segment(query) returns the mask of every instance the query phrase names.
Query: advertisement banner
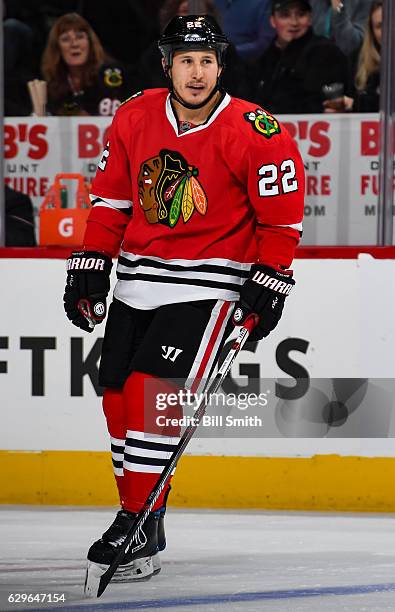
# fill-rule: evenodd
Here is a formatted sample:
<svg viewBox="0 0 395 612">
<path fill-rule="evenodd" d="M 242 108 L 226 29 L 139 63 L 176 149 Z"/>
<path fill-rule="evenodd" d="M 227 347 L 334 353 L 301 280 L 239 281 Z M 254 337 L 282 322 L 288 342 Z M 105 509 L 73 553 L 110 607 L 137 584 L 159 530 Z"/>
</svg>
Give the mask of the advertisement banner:
<svg viewBox="0 0 395 612">
<path fill-rule="evenodd" d="M 366 254 L 354 260 L 307 259 L 295 260 L 294 265 L 298 286 L 286 306 L 286 312 L 277 329 L 259 343 L 246 344 L 221 391 L 228 394 L 229 415 L 245 414 L 246 393 L 250 394 L 257 408 L 262 409 L 262 426 L 236 436 L 217 434 L 217 439 L 195 438 L 187 452 L 194 454 L 262 455 L 295 456 L 317 453 L 372 454 L 395 454 L 395 409 L 393 348 L 395 344 L 395 326 L 391 309 L 381 307 L 395 301 L 395 284 L 387 281 L 395 275 L 395 260 L 377 260 Z M 101 403 L 102 390 L 98 384 L 98 369 L 104 326 L 98 326 L 92 334 L 87 334 L 72 325 L 64 315 L 62 299 L 66 267 L 62 260 L 3 258 L 0 267 L 0 281 L 3 288 L 1 307 L 0 340 L 0 393 L 3 417 L 0 433 L 0 450 L 108 450 L 109 446 Z M 229 405 L 233 396 L 237 396 L 236 405 Z"/>
<path fill-rule="evenodd" d="M 280 119 L 298 143 L 304 161 L 306 173 L 306 197 L 303 245 L 327 245 L 376 244 L 378 180 L 379 122 L 377 114 L 349 114 L 345 115 L 284 115 Z M 13 188 L 27 194 L 31 197 L 37 212 L 56 174 L 60 172 L 81 173 L 89 182 L 93 178 L 101 153 L 106 142 L 111 119 L 107 117 L 75 117 L 13 118 L 7 117 L 5 121 L 4 131 L 5 143 L 5 180 Z"/>
</svg>

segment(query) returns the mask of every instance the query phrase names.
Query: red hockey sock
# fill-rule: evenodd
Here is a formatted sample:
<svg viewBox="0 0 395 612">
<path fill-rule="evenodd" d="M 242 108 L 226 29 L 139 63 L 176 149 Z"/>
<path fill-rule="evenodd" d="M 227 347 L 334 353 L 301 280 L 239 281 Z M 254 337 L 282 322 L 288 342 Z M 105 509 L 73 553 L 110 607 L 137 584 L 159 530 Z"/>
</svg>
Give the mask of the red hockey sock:
<svg viewBox="0 0 395 612">
<path fill-rule="evenodd" d="M 164 399 L 170 393 L 175 394 L 178 390 L 168 382 L 152 376 L 138 372 L 133 372 L 126 381 L 123 390 L 123 405 L 125 410 L 127 427 L 126 434 L 126 442 L 123 467 L 124 471 L 122 491 L 122 504 L 125 509 L 134 512 L 141 510 L 147 497 L 160 476 L 165 464 L 179 441 L 180 429 L 178 425 L 163 426 L 165 418 L 179 419 L 182 413 L 179 405 L 158 410 L 158 397 L 162 399 L 161 406 L 166 403 Z M 166 486 L 155 504 L 154 509 L 160 508 L 164 502 L 164 496 L 167 488 Z"/>
<path fill-rule="evenodd" d="M 103 409 L 107 422 L 107 427 L 111 440 L 111 447 L 113 467 L 121 505 L 124 496 L 123 492 L 124 480 L 123 461 L 126 433 L 126 423 L 125 412 L 123 404 L 123 394 L 122 389 L 114 389 L 108 388 L 104 390 L 103 399 Z"/>
</svg>

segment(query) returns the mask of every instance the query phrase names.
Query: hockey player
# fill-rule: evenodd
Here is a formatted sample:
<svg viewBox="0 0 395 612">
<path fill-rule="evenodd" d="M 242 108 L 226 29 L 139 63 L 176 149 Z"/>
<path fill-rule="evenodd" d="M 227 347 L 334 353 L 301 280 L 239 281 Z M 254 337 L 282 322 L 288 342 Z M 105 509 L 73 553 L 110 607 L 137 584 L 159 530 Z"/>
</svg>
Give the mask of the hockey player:
<svg viewBox="0 0 395 612">
<path fill-rule="evenodd" d="M 304 193 L 304 168 L 295 143 L 274 116 L 245 101 L 232 98 L 219 86 L 228 42 L 213 17 L 193 15 L 173 18 L 158 42 L 170 88 L 136 93 L 118 109 L 92 187 L 92 206 L 81 252 L 73 253 L 68 261 L 68 276 L 64 299 L 66 314 L 73 323 L 88 332 L 105 318 L 112 258 L 118 254 L 117 280 L 106 326 L 99 375 L 104 388 L 103 405 L 112 447 L 114 470 L 122 506 L 110 528 L 88 550 L 88 568 L 106 570 L 178 441 L 179 428 L 160 430 L 144 413 L 144 386 L 153 382 L 156 390 L 168 391 L 175 379 L 183 380 L 188 388 L 197 388 L 213 369 L 218 352 L 234 326 L 241 323 L 250 312 L 256 312 L 261 319 L 252 336 L 256 340 L 266 336 L 275 328 L 281 316 L 286 297 L 295 282 L 289 269 L 301 234 Z M 162 493 L 145 525 L 140 551 L 127 553 L 116 575 L 127 578 L 147 577 L 160 569 L 157 552 L 165 547 L 163 524 L 166 490 Z"/>
</svg>

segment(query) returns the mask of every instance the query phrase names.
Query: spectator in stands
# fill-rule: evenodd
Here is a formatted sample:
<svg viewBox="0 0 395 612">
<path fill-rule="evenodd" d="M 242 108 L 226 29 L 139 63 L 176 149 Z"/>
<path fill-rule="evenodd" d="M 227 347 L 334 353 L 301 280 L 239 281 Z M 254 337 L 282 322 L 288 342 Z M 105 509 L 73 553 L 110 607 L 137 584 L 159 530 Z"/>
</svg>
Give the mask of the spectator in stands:
<svg viewBox="0 0 395 612">
<path fill-rule="evenodd" d="M 271 0 L 215 0 L 215 4 L 221 16 L 223 25 L 223 30 L 233 44 L 241 58 L 249 62 L 255 60 L 260 57 L 267 48 L 273 39 L 275 34 L 270 22 L 271 4 Z"/>
<path fill-rule="evenodd" d="M 325 108 L 325 112 L 347 112 L 351 111 L 360 112 L 376 112 L 379 110 L 380 94 L 380 63 L 382 28 L 382 0 L 373 0 L 369 14 L 368 23 L 360 52 L 351 58 L 352 85 L 348 95 L 342 96 L 333 100 L 329 100 L 324 103 Z"/>
<path fill-rule="evenodd" d="M 312 7 L 312 24 L 314 32 L 318 35 L 324 36 L 332 40 L 342 50 L 344 54 L 349 55 L 354 51 L 359 50 L 362 42 L 372 0 L 310 0 Z"/>
<path fill-rule="evenodd" d="M 311 25 L 311 5 L 309 0 L 273 0 L 271 22 L 276 32 L 276 37 L 270 46 L 257 63 L 257 88 L 254 101 L 269 111 L 275 113 L 323 113 L 324 87 L 335 85 L 345 88 L 348 78 L 346 57 L 334 44 L 325 38 L 314 34 Z"/>
<path fill-rule="evenodd" d="M 23 27 L 24 32 L 29 32 L 29 48 L 28 53 L 25 49 L 25 63 L 33 67 L 34 74 L 38 73 L 42 53 L 45 47 L 48 31 L 46 11 L 48 10 L 48 0 L 44 2 L 37 2 L 37 0 L 4 0 L 4 13 L 7 19 L 18 25 Z M 5 48 L 5 62 L 9 60 L 14 61 L 15 57 L 13 52 L 19 53 L 20 39 L 16 38 L 14 49 Z M 21 35 L 22 29 L 20 29 L 17 36 Z"/>
<path fill-rule="evenodd" d="M 7 11 L 7 5 L 3 1 L 3 25 L 4 57 L 4 114 L 7 116 L 21 116 L 29 114 L 31 107 L 30 100 L 26 86 L 27 81 L 33 77 L 35 72 L 34 64 L 32 60 L 32 56 L 34 47 L 34 35 L 32 29 L 17 17 L 11 17 Z"/>
<path fill-rule="evenodd" d="M 125 70 L 119 63 L 106 61 L 103 48 L 97 36 L 86 20 L 76 13 L 68 13 L 59 18 L 54 24 L 49 34 L 47 45 L 42 58 L 42 73 L 47 84 L 48 94 L 47 112 L 54 115 L 113 115 L 121 103 L 131 92 Z"/>
<path fill-rule="evenodd" d="M 223 86 L 229 94 L 235 97 L 240 97 L 244 99 L 249 99 L 253 93 L 253 89 L 248 68 L 238 55 L 234 45 L 229 45 L 227 52 L 226 65 L 221 78 L 221 82 Z M 169 84 L 164 72 L 162 65 L 162 57 L 156 41 L 147 48 L 147 49 L 136 66 L 134 80 L 137 84 L 137 88 L 141 90 L 152 88 L 168 87 Z M 188 0 L 165 0 L 165 1 L 159 13 L 159 20 L 161 32 L 172 18 L 177 15 L 189 15 Z M 200 14 L 205 14 L 212 15 L 218 22 L 218 14 L 212 0 L 203 0 Z"/>
<path fill-rule="evenodd" d="M 35 237 L 33 207 L 32 202 L 29 196 L 18 191 L 13 190 L 5 183 L 5 246 L 36 246 L 36 241 Z"/>
</svg>

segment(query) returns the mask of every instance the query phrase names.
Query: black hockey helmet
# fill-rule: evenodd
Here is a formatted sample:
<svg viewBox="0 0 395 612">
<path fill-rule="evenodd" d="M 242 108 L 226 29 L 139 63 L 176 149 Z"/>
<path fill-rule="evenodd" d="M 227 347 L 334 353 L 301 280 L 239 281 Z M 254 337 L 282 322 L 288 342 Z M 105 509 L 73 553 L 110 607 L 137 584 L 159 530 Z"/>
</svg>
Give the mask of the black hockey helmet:
<svg viewBox="0 0 395 612">
<path fill-rule="evenodd" d="M 160 38 L 158 42 L 158 46 L 165 60 L 166 67 L 171 67 L 174 53 L 183 50 L 198 50 L 211 49 L 216 52 L 218 64 L 224 66 L 225 55 L 229 42 L 216 21 L 211 15 L 188 15 L 186 16 L 176 16 L 169 22 Z"/>
</svg>

